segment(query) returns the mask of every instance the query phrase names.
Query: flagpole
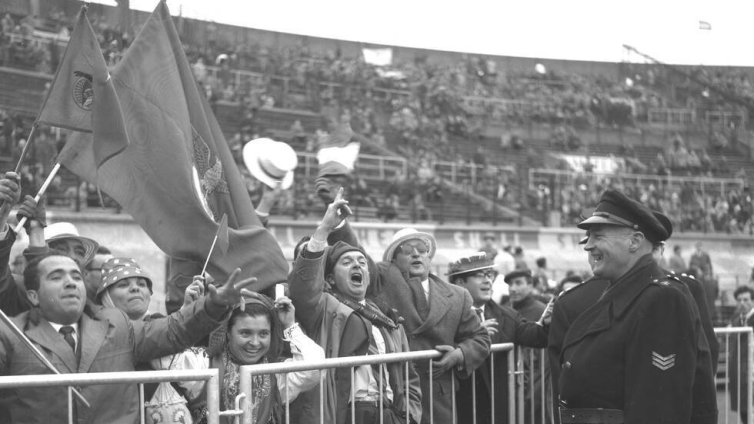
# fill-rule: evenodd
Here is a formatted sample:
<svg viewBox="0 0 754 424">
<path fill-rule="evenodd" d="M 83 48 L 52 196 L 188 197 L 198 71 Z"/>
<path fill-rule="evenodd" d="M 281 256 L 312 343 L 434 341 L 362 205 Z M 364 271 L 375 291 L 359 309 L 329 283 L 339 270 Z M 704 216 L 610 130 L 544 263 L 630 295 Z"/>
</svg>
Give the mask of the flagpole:
<svg viewBox="0 0 754 424">
<path fill-rule="evenodd" d="M 55 374 L 62 374 L 55 367 L 38 349 L 25 335 L 5 313 L 1 308 L 0 311 L 0 319 L 22 342 L 26 347 L 30 349 L 35 356 L 42 362 L 45 367 Z M 90 404 L 76 388 L 70 387 L 74 395 L 89 409 Z"/>
<path fill-rule="evenodd" d="M 35 202 L 39 202 L 59 170 L 61 166 L 60 163 L 56 163 L 49 175 L 45 181 L 42 185 L 38 193 L 35 198 Z M 18 233 L 23 227 L 27 220 L 24 216 L 19 222 L 15 229 L 15 232 Z"/>
<path fill-rule="evenodd" d="M 204 278 L 206 270 L 208 264 L 211 257 L 217 241 L 218 239 L 218 234 L 215 234 L 209 253 L 203 267 L 201 274 Z"/>
<path fill-rule="evenodd" d="M 27 155 L 34 137 L 36 130 L 38 127 L 38 123 L 36 119 L 32 126 L 23 148 L 17 164 L 16 165 L 14 172 L 18 174 L 19 173 L 25 158 Z"/>
</svg>

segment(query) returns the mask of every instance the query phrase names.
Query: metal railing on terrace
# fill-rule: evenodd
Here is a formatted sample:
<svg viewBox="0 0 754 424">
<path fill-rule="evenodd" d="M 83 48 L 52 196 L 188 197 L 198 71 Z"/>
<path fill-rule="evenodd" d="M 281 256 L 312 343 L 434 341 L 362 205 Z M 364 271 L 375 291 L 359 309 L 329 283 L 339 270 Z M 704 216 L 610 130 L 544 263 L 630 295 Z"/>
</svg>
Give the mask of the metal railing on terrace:
<svg viewBox="0 0 754 424">
<path fill-rule="evenodd" d="M 743 189 L 745 182 L 742 178 L 687 177 L 652 175 L 648 174 L 608 173 L 587 173 L 574 171 L 536 168 L 529 170 L 529 188 L 533 190 L 540 184 L 545 183 L 553 190 L 559 189 L 566 185 L 574 185 L 578 179 L 595 179 L 608 177 L 619 178 L 625 184 L 644 185 L 653 184 L 663 188 L 681 187 L 685 184 L 689 183 L 700 190 L 702 194 L 709 193 L 725 193 L 731 188 Z"/>
<path fill-rule="evenodd" d="M 359 154 L 357 162 L 357 167 L 360 177 L 371 179 L 385 180 L 393 176 L 396 170 L 400 170 L 405 175 L 408 168 L 408 164 L 406 158 L 382 156 L 365 154 Z M 312 181 L 317 177 L 317 172 L 319 167 L 316 154 L 305 152 L 297 152 L 297 156 L 299 161 L 298 168 L 303 171 L 304 176 Z"/>
</svg>

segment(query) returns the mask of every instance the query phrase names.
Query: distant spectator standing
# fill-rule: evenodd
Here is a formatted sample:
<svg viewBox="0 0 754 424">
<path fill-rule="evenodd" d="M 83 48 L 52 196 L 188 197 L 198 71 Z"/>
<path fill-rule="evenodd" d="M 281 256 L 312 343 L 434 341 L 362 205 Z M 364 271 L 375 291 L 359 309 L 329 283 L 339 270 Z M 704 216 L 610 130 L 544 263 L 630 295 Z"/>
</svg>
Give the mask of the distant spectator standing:
<svg viewBox="0 0 754 424">
<path fill-rule="evenodd" d="M 712 278 L 713 272 L 713 268 L 710 257 L 708 253 L 702 249 L 702 242 L 697 242 L 695 246 L 696 246 L 696 250 L 691 256 L 689 262 L 689 268 L 697 268 L 701 271 L 702 275 L 696 277 L 701 277 L 706 280 Z"/>
<path fill-rule="evenodd" d="M 680 245 L 675 245 L 673 248 L 673 253 L 670 258 L 667 265 L 668 265 L 669 270 L 679 273 L 683 272 L 687 269 L 684 260 L 682 256 L 682 249 Z"/>
<path fill-rule="evenodd" d="M 484 234 L 483 241 L 484 243 L 482 247 L 479 251 L 485 253 L 487 258 L 493 261 L 498 254 L 498 250 L 495 246 L 496 241 L 496 237 L 494 233 L 489 232 Z"/>
<path fill-rule="evenodd" d="M 507 302 L 509 291 L 509 285 L 504 281 L 506 275 L 515 269 L 515 262 L 511 253 L 511 245 L 506 245 L 501 252 L 498 253 L 494 260 L 494 268 L 499 273 L 493 283 L 493 287 L 492 300 L 498 304 L 502 304 Z"/>
<path fill-rule="evenodd" d="M 530 270 L 526 262 L 522 246 L 516 246 L 513 256 L 515 266 L 513 267 L 517 270 Z"/>
</svg>

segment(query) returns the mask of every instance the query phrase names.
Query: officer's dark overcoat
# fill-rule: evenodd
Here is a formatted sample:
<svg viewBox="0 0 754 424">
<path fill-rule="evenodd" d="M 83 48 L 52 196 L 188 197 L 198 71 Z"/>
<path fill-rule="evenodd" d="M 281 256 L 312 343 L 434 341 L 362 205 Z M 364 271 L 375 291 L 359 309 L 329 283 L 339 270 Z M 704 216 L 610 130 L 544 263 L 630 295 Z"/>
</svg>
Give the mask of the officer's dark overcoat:
<svg viewBox="0 0 754 424">
<path fill-rule="evenodd" d="M 559 384 L 560 395 L 567 408 L 606 408 L 624 410 L 626 424 L 667 423 L 690 423 L 694 415 L 694 422 L 704 422 L 716 415 L 716 403 L 709 347 L 703 333 L 699 313 L 687 287 L 682 283 L 668 278 L 648 254 L 642 257 L 634 267 L 610 286 L 602 298 L 575 320 L 566 334 L 560 359 L 562 366 Z M 695 378 L 699 387 L 694 387 Z"/>
</svg>

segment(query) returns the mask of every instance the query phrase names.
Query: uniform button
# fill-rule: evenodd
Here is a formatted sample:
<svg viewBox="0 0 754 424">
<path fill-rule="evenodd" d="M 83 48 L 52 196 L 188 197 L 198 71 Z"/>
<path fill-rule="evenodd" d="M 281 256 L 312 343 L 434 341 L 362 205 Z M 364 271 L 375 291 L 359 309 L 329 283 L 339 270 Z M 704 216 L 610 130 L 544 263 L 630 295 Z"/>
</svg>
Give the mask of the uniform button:
<svg viewBox="0 0 754 424">
<path fill-rule="evenodd" d="M 571 369 L 572 366 L 570 362 L 566 361 L 562 366 L 563 369 Z"/>
<path fill-rule="evenodd" d="M 413 333 L 411 336 L 412 339 L 415 339 L 416 337 L 415 333 L 414 335 Z"/>
</svg>

